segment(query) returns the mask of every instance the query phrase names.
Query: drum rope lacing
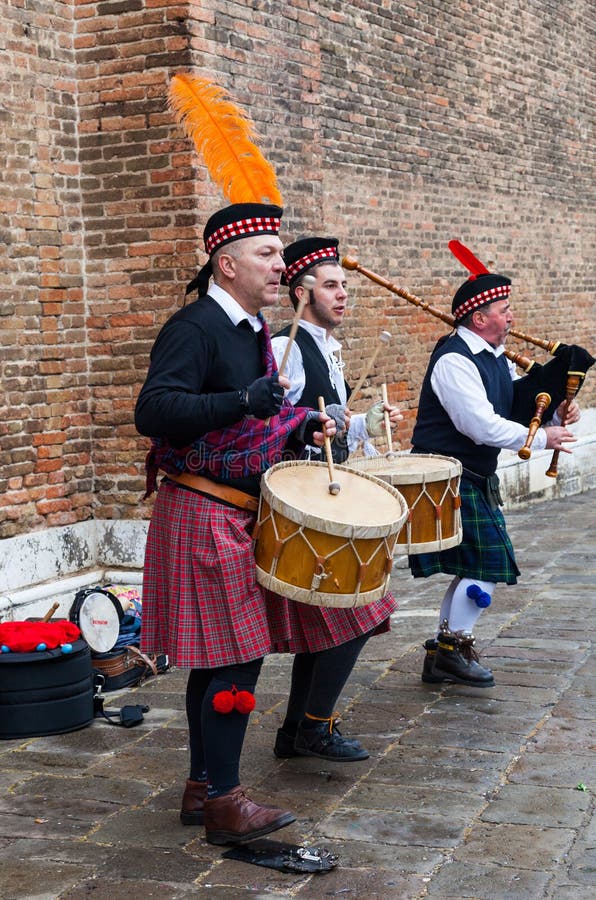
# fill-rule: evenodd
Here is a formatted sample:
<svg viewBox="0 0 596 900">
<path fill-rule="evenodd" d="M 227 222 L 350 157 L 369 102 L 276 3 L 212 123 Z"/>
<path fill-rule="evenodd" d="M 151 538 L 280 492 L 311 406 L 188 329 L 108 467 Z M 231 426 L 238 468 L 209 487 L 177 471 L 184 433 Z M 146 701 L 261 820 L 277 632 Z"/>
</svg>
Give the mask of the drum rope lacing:
<svg viewBox="0 0 596 900">
<path fill-rule="evenodd" d="M 278 562 L 284 545 L 298 536 L 305 542 L 316 560 L 320 560 L 320 555 L 305 533 L 305 525 L 300 525 L 291 533 L 284 538 L 280 537 L 275 516 L 275 511 L 270 508 L 268 514 L 261 520 L 261 524 L 270 521 L 274 532 L 277 548 L 272 557 L 272 565 L 270 574 L 275 578 Z M 393 550 L 389 546 L 387 538 L 383 538 L 382 543 L 378 543 L 365 562 L 353 540 L 349 539 L 326 555 L 324 559 L 325 563 L 338 553 L 348 548 L 352 550 L 362 573 L 375 557 L 380 550 L 384 548 L 387 563 L 391 563 Z M 315 570 L 311 583 L 311 591 L 318 591 L 322 581 L 333 576 L 333 572 L 326 572 L 322 562 L 318 562 L 316 567 L 322 571 Z M 355 597 L 360 594 L 362 582 L 361 576 L 356 584 Z M 341 586 L 336 577 L 333 582 L 337 589 Z"/>
<path fill-rule="evenodd" d="M 427 478 L 423 476 L 421 484 L 421 491 L 413 503 L 408 503 L 409 509 L 405 525 L 408 545 L 412 543 L 412 524 L 414 511 L 416 507 L 425 497 L 435 509 L 435 539 L 440 545 L 439 550 L 443 542 L 442 522 L 443 504 L 449 494 L 453 499 L 454 510 L 456 517 L 456 532 L 461 528 L 460 498 L 459 493 L 460 476 L 448 480 L 438 502 L 427 489 Z M 428 484 L 437 485 L 437 481 L 429 481 Z M 455 487 L 451 484 L 455 480 Z"/>
</svg>

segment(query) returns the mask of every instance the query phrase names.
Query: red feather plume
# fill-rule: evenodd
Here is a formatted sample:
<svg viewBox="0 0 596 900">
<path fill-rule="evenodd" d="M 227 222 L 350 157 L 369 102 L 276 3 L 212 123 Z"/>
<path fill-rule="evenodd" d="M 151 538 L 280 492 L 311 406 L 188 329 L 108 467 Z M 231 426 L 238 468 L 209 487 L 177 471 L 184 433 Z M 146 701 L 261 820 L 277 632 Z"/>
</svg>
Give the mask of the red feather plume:
<svg viewBox="0 0 596 900">
<path fill-rule="evenodd" d="M 479 275 L 489 274 L 489 270 L 467 247 L 457 240 L 452 240 L 447 244 L 453 255 L 469 270 L 473 279 Z"/>
</svg>

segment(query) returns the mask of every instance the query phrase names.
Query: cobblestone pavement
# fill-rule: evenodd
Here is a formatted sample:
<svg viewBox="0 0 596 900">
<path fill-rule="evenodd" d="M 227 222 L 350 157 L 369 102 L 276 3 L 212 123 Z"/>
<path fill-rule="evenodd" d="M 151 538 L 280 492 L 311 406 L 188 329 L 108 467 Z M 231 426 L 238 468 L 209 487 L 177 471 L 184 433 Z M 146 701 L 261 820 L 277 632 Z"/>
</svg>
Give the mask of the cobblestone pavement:
<svg viewBox="0 0 596 900">
<path fill-rule="evenodd" d="M 492 608 L 483 614 L 477 633 L 479 653 L 496 674 L 496 688 L 485 690 L 421 684 L 422 641 L 435 631 L 437 605 L 447 576 L 414 581 L 399 558 L 391 583 L 401 602 L 391 634 L 370 640 L 340 700 L 343 733 L 358 737 L 372 753 L 366 763 L 328 764 L 316 759 L 276 760 L 271 751 L 288 692 L 290 658 L 277 656 L 266 661 L 243 754 L 243 782 L 255 798 L 293 809 L 298 820 L 271 838 L 325 847 L 340 856 L 338 867 L 328 874 L 308 876 L 288 874 L 222 858 L 223 849 L 205 844 L 202 829 L 181 826 L 178 815 L 187 766 L 183 671 L 168 672 L 131 691 L 108 695 L 110 708 L 133 702 L 151 705 L 143 724 L 133 729 L 114 728 L 102 721 L 68 735 L 0 742 L 0 898 L 54 898 L 110 900 L 133 896 L 169 900 L 194 896 L 213 898 L 277 897 L 438 898 L 586 900 L 596 896 L 595 754 L 596 670 L 592 631 L 596 602 L 595 491 L 505 514 L 523 575 L 517 587 L 498 586 Z"/>
</svg>

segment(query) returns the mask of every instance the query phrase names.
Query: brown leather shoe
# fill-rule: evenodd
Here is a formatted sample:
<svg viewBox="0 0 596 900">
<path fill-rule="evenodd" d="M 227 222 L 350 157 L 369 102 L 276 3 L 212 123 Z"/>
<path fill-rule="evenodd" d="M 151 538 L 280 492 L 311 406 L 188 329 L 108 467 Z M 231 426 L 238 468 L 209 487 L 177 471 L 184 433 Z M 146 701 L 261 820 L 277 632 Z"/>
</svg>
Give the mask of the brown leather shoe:
<svg viewBox="0 0 596 900">
<path fill-rule="evenodd" d="M 182 801 L 182 806 L 180 814 L 180 819 L 183 825 L 192 825 L 199 826 L 204 824 L 204 804 L 207 797 L 207 781 L 195 781 L 187 779 Z"/>
<path fill-rule="evenodd" d="M 253 802 L 246 796 L 242 787 L 238 786 L 220 797 L 206 800 L 204 806 L 204 819 L 207 842 L 214 844 L 242 844 L 279 829 L 295 821 L 295 816 L 291 813 L 272 806 L 261 806 Z"/>
</svg>

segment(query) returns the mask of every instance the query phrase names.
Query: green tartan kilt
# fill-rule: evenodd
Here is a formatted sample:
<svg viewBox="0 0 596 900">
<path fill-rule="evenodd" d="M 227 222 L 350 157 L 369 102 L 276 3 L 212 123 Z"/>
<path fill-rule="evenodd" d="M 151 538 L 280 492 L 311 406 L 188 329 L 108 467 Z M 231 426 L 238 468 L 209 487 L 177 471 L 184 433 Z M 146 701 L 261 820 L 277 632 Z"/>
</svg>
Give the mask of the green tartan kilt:
<svg viewBox="0 0 596 900">
<path fill-rule="evenodd" d="M 514 550 L 506 530 L 504 517 L 500 509 L 491 510 L 480 488 L 462 477 L 460 486 L 463 539 L 460 544 L 452 548 L 438 552 L 409 555 L 408 560 L 413 577 L 427 577 L 440 572 L 497 583 L 515 584 L 520 573 L 516 564 Z"/>
</svg>

